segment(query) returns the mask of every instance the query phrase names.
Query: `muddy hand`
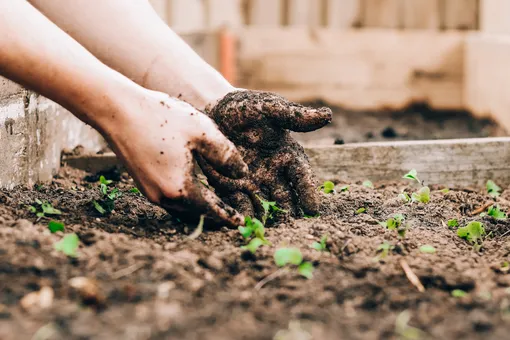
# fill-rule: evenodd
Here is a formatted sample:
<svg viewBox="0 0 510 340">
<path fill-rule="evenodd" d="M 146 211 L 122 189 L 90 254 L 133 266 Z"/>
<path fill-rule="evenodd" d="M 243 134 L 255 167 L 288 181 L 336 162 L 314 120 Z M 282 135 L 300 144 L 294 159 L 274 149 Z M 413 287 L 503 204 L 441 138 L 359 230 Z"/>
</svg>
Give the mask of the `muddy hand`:
<svg viewBox="0 0 510 340">
<path fill-rule="evenodd" d="M 237 146 L 250 170 L 250 176 L 241 180 L 233 180 L 221 175 L 205 160 L 198 160 L 210 183 L 221 197 L 246 215 L 261 216 L 261 204 L 255 195 L 261 195 L 264 199 L 277 201 L 278 206 L 289 211 L 294 215 L 300 214 L 301 211 L 307 214 L 317 214 L 319 206 L 319 198 L 317 190 L 317 182 L 301 145 L 291 137 L 289 131 L 304 132 L 316 130 L 328 124 L 332 118 L 331 110 L 327 108 L 315 109 L 290 102 L 275 93 L 242 90 L 229 93 L 211 109 L 206 112 L 218 125 L 221 131 Z"/>
<path fill-rule="evenodd" d="M 153 202 L 159 204 L 174 214 L 182 218 L 193 217 L 197 219 L 202 214 L 221 225 L 235 227 L 242 224 L 243 216 L 227 205 L 194 176 L 194 160 L 196 156 L 204 157 L 219 173 L 232 178 L 239 178 L 245 175 L 248 169 L 236 147 L 218 129 L 214 122 L 207 116 L 185 103 L 158 92 L 147 91 L 144 97 L 128 105 L 131 112 L 127 120 L 110 128 L 105 134 L 117 154 L 125 163 L 141 191 Z"/>
</svg>

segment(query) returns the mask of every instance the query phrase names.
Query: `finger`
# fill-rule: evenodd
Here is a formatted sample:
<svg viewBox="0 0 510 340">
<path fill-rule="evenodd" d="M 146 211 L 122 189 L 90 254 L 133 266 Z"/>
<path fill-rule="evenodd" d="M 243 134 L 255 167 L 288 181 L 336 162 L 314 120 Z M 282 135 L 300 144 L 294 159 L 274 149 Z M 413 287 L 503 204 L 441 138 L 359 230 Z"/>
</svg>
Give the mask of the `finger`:
<svg viewBox="0 0 510 340">
<path fill-rule="evenodd" d="M 233 178 L 240 178 L 245 177 L 248 173 L 248 167 L 245 162 L 244 162 L 240 153 L 232 142 L 227 139 L 216 127 L 214 123 L 209 119 L 206 120 L 203 124 L 205 132 L 202 133 L 194 142 L 194 149 L 201 155 L 220 173 L 225 176 Z"/>
<path fill-rule="evenodd" d="M 298 132 L 307 132 L 319 129 L 331 122 L 332 118 L 332 110 L 326 107 L 320 108 L 313 108 L 290 102 L 279 96 L 271 101 L 265 101 L 263 106 L 264 114 L 267 116 L 271 116 L 273 121 L 281 127 L 287 129 Z"/>
<path fill-rule="evenodd" d="M 305 214 L 314 215 L 319 212 L 320 200 L 319 192 L 316 190 L 317 186 L 317 181 L 311 167 L 308 162 L 305 155 L 301 156 L 298 156 L 292 164 L 288 167 L 287 174 L 289 180 L 295 192 L 298 203 Z"/>
</svg>

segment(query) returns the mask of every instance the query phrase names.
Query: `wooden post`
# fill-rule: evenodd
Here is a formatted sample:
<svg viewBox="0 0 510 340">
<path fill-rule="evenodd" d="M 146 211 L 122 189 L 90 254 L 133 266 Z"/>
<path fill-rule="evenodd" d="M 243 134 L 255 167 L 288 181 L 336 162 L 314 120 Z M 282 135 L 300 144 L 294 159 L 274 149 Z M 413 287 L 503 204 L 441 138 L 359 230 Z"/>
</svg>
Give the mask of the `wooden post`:
<svg viewBox="0 0 510 340">
<path fill-rule="evenodd" d="M 358 27 L 362 24 L 360 23 L 361 17 L 361 0 L 327 0 L 327 7 L 326 16 L 327 14 L 326 26 L 330 28 L 343 28 Z"/>
<path fill-rule="evenodd" d="M 368 27 L 387 28 L 401 28 L 403 25 L 403 18 L 402 14 L 403 8 L 403 1 L 410 1 L 408 0 L 363 0 L 363 19 L 362 26 Z"/>
<path fill-rule="evenodd" d="M 445 29 L 468 30 L 474 30 L 478 28 L 478 0 L 441 0 L 443 9 L 441 26 Z"/>
<path fill-rule="evenodd" d="M 411 29 L 428 29 L 435 30 L 439 29 L 440 21 L 440 0 L 415 0 L 411 1 L 403 1 L 403 20 L 404 28 Z"/>
<path fill-rule="evenodd" d="M 217 29 L 222 27 L 237 28 L 243 25 L 242 10 L 242 5 L 241 0 L 205 0 L 206 23 L 207 29 Z"/>
<path fill-rule="evenodd" d="M 282 4 L 281 0 L 249 0 L 249 24 L 256 26 L 264 26 L 269 27 L 280 26 L 282 23 Z"/>
</svg>

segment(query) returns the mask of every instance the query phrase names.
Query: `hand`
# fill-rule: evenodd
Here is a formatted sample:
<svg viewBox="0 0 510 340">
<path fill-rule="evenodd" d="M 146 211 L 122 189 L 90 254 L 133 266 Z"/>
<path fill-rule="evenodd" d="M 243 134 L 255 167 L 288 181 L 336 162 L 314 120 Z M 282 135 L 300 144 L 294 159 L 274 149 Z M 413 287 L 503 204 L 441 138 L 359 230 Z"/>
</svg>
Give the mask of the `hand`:
<svg viewBox="0 0 510 340">
<path fill-rule="evenodd" d="M 243 224 L 243 216 L 224 203 L 194 176 L 194 156 L 199 155 L 208 161 L 214 169 L 228 177 L 237 178 L 244 176 L 248 169 L 234 145 L 218 129 L 211 119 L 187 104 L 162 93 L 146 90 L 140 98 L 127 100 L 124 110 L 119 115 L 125 118 L 120 122 L 112 111 L 112 119 L 117 119 L 115 124 L 103 124 L 103 133 L 116 153 L 123 161 L 140 189 L 150 201 L 159 204 L 171 212 L 196 217 L 202 214 L 216 222 L 232 227 Z"/>
<path fill-rule="evenodd" d="M 291 137 L 289 131 L 304 132 L 316 130 L 328 124 L 332 118 L 331 110 L 327 108 L 315 109 L 292 103 L 280 96 L 273 93 L 241 90 L 229 93 L 212 108 L 205 111 L 218 125 L 221 131 L 237 146 L 250 170 L 249 178 L 235 180 L 223 176 L 215 170 L 207 159 L 198 159 L 201 167 L 209 182 L 224 200 L 246 215 L 260 217 L 263 211 L 257 194 L 265 199 L 276 201 L 278 206 L 296 215 L 302 212 L 311 215 L 317 214 L 319 207 L 319 197 L 317 189 L 317 182 L 301 145 Z"/>
</svg>

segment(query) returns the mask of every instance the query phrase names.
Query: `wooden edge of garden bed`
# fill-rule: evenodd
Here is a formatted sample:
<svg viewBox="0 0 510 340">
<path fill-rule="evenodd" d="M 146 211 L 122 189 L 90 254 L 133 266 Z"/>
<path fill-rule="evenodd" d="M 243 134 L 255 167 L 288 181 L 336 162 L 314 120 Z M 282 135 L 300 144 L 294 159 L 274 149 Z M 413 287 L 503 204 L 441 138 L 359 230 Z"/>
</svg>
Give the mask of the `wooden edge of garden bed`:
<svg viewBox="0 0 510 340">
<path fill-rule="evenodd" d="M 427 184 L 440 184 L 451 187 L 466 186 L 478 186 L 483 185 L 490 179 L 501 185 L 510 185 L 510 137 L 500 137 L 498 138 L 484 138 L 416 141 L 384 142 L 350 144 L 339 146 L 310 146 L 305 148 L 311 163 L 319 179 L 350 182 L 362 181 L 368 179 L 375 182 L 384 181 L 400 180 L 405 173 L 412 169 L 417 169 L 420 178 Z M 100 172 L 122 167 L 120 162 L 113 153 L 97 155 L 65 156 L 62 162 L 72 167 L 92 172 Z"/>
</svg>

